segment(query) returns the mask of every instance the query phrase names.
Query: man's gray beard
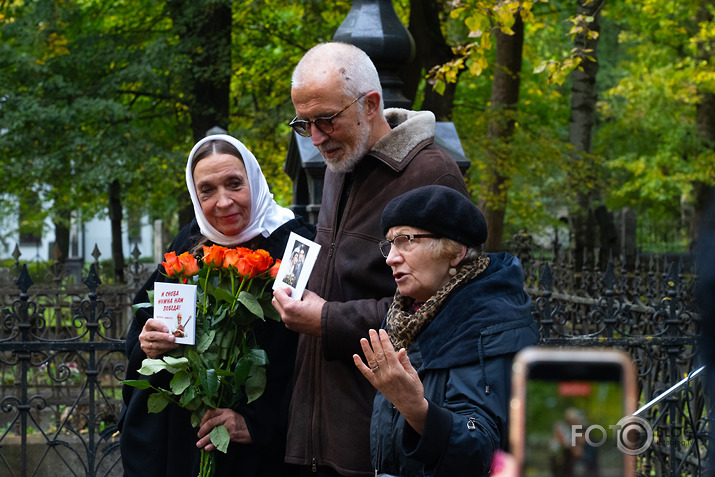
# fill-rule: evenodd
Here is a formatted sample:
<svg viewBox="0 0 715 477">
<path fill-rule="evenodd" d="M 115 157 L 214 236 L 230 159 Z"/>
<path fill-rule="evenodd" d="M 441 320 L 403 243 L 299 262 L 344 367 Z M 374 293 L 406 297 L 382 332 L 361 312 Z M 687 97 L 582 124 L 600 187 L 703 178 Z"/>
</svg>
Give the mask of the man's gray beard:
<svg viewBox="0 0 715 477">
<path fill-rule="evenodd" d="M 357 146 L 354 153 L 346 157 L 341 162 L 330 161 L 324 157 L 327 166 L 330 171 L 336 173 L 347 173 L 353 171 L 356 166 L 369 150 L 368 144 L 370 137 L 370 133 L 369 129 L 366 129 Z"/>
<path fill-rule="evenodd" d="M 362 158 L 364 155 L 364 153 L 360 153 L 359 155 L 352 155 L 339 162 L 329 161 L 324 158 L 328 169 L 334 173 L 347 173 L 352 171 Z"/>
</svg>

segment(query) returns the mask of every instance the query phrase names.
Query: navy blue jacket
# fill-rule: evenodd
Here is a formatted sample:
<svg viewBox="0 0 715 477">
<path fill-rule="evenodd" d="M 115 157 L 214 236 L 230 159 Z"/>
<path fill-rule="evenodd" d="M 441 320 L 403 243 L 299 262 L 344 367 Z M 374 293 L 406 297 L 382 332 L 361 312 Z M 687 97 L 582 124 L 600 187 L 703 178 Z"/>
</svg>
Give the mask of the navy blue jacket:
<svg viewBox="0 0 715 477">
<path fill-rule="evenodd" d="M 507 421 L 510 393 L 512 356 L 518 351 L 539 341 L 538 328 L 530 313 L 530 297 L 523 291 L 523 270 L 518 259 L 506 253 L 489 254 L 491 261 L 486 270 L 472 281 L 452 291 L 443 308 L 408 351 L 411 362 L 420 375 L 429 405 L 425 429 L 420 437 L 380 392 L 375 399 L 371 424 L 371 443 L 373 463 L 378 473 L 403 477 L 421 476 L 448 477 L 488 475 L 494 450 L 507 447 Z"/>
</svg>

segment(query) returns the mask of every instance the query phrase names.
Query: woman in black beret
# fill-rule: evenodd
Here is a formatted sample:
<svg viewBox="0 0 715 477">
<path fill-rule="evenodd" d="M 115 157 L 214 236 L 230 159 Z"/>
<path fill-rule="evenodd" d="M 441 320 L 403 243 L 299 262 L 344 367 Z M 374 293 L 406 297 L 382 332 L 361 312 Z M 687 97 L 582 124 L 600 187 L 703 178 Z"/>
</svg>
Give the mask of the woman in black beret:
<svg viewBox="0 0 715 477">
<path fill-rule="evenodd" d="M 486 223 L 480 210 L 465 196 L 447 187 L 434 185 L 415 189 L 393 199 L 382 212 L 381 227 L 386 239 L 378 245 L 393 273 L 398 289 L 380 331 L 371 330 L 361 341 L 365 362 L 357 354 L 353 357 L 357 367 L 377 390 L 371 423 L 372 460 L 377 476 L 488 476 L 493 452 L 507 446 L 507 421 L 512 357 L 519 350 L 538 341 L 538 328 L 530 313 L 530 299 L 523 289 L 523 270 L 518 259 L 506 253 L 488 254 L 480 251 L 487 236 Z"/>
</svg>

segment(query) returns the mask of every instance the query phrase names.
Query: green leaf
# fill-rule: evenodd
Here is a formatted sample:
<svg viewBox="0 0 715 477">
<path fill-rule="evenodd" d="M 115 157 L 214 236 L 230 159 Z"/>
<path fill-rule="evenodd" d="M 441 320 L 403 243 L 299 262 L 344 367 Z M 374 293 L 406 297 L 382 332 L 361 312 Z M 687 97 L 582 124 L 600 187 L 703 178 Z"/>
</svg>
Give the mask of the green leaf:
<svg viewBox="0 0 715 477">
<path fill-rule="evenodd" d="M 201 370 L 205 369 L 205 368 L 199 355 L 195 350 L 192 349 L 187 352 L 187 357 L 189 360 L 191 368 L 199 375 L 201 375 Z"/>
<path fill-rule="evenodd" d="M 166 396 L 162 393 L 154 393 L 149 396 L 147 404 L 149 413 L 159 413 L 168 405 L 171 400 Z"/>
<path fill-rule="evenodd" d="M 222 349 L 228 348 L 231 344 L 232 343 L 233 335 L 232 333 L 224 333 L 221 339 L 220 345 Z"/>
<path fill-rule="evenodd" d="M 249 355 L 250 359 L 254 365 L 260 366 L 264 366 L 268 364 L 269 360 L 266 351 L 259 348 L 249 349 Z"/>
<path fill-rule="evenodd" d="M 140 374 L 148 376 L 156 373 L 167 368 L 167 364 L 163 360 L 159 359 L 153 359 L 147 358 L 142 361 L 142 366 L 138 371 Z"/>
<path fill-rule="evenodd" d="M 227 315 L 228 309 L 228 305 L 226 305 L 219 308 L 218 312 L 214 314 L 213 319 L 213 326 L 215 326 L 223 320 Z"/>
<path fill-rule="evenodd" d="M 195 397 L 195 388 L 194 386 L 190 386 L 185 389 L 185 390 L 181 396 L 179 403 L 182 407 L 187 407 L 188 409 L 188 405 Z"/>
<path fill-rule="evenodd" d="M 132 305 L 132 310 L 135 315 L 139 309 L 148 308 L 149 308 L 153 306 L 152 303 L 138 303 L 140 304 L 136 304 Z"/>
<path fill-rule="evenodd" d="M 200 427 L 200 422 L 201 424 L 202 417 L 195 413 L 192 413 L 191 416 L 190 420 L 191 422 L 191 426 L 194 428 Z"/>
<path fill-rule="evenodd" d="M 266 384 L 266 371 L 264 367 L 254 366 L 252 369 L 251 373 L 246 382 L 245 388 L 247 396 L 247 402 L 249 403 L 259 398 L 264 392 Z"/>
<path fill-rule="evenodd" d="M 218 353 L 215 351 L 206 351 L 208 352 L 204 352 L 201 356 L 201 360 L 203 364 L 202 369 L 206 369 L 210 367 L 212 362 L 213 364 L 218 358 Z"/>
<path fill-rule="evenodd" d="M 234 377 L 234 372 L 222 369 L 216 369 L 216 374 L 220 377 Z"/>
<path fill-rule="evenodd" d="M 279 313 L 272 305 L 268 305 L 263 308 L 264 316 L 269 319 L 280 322 L 281 318 Z"/>
<path fill-rule="evenodd" d="M 465 19 L 465 25 L 469 28 L 471 32 L 483 31 L 489 28 L 488 19 L 482 15 L 469 16 L 469 17 Z"/>
<path fill-rule="evenodd" d="M 214 297 L 215 297 L 217 301 L 223 301 L 229 303 L 233 303 L 234 299 L 233 295 L 223 288 L 216 288 L 212 293 Z"/>
<path fill-rule="evenodd" d="M 173 374 L 187 369 L 189 361 L 187 357 L 181 357 L 177 358 L 172 356 L 167 355 L 163 357 L 163 361 L 167 364 L 166 370 Z"/>
<path fill-rule="evenodd" d="M 175 395 L 180 395 L 190 386 L 191 382 L 191 376 L 189 372 L 185 370 L 180 370 L 175 374 L 170 383 L 170 387 L 172 391 Z"/>
<path fill-rule="evenodd" d="M 140 389 L 147 389 L 152 387 L 148 380 L 144 379 L 140 380 L 127 380 L 121 381 L 121 383 L 130 386 Z"/>
<path fill-rule="evenodd" d="M 248 377 L 252 367 L 252 363 L 249 357 L 245 356 L 240 359 L 236 365 L 234 374 L 234 378 L 236 385 L 240 385 L 244 383 Z"/>
<path fill-rule="evenodd" d="M 199 338 L 197 342 L 197 352 L 201 353 L 205 352 L 209 347 L 213 341 L 217 330 L 210 330 L 209 332 L 202 334 Z"/>
<path fill-rule="evenodd" d="M 230 442 L 230 437 L 229 433 L 227 429 L 224 425 L 219 425 L 211 430 L 210 435 L 211 442 L 215 445 L 218 450 L 226 454 L 228 446 Z"/>
<path fill-rule="evenodd" d="M 215 369 L 208 369 L 206 373 L 206 382 L 207 380 L 206 392 L 207 396 L 214 398 L 213 397 L 217 394 L 217 390 L 219 385 L 219 379 Z"/>
<path fill-rule="evenodd" d="M 238 301 L 241 303 L 253 314 L 263 319 L 263 309 L 258 301 L 255 296 L 247 292 L 243 291 L 239 294 Z"/>
</svg>

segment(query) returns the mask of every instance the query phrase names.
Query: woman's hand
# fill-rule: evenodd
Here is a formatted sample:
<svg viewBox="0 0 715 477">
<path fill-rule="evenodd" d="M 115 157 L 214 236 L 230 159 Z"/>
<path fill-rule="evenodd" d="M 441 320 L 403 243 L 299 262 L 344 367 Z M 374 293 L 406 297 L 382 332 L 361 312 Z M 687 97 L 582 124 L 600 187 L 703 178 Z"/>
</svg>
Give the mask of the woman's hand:
<svg viewBox="0 0 715 477">
<path fill-rule="evenodd" d="M 357 354 L 353 355 L 355 365 L 375 388 L 381 392 L 396 408 L 412 427 L 417 432 L 421 435 L 424 429 L 428 408 L 428 403 L 424 396 L 424 388 L 415 369 L 411 365 L 407 352 L 404 348 L 396 353 L 386 331 L 382 329 L 378 332 L 369 329 L 370 342 L 365 338 L 361 339 L 361 346 L 365 355 L 367 366 Z"/>
<path fill-rule="evenodd" d="M 151 318 L 145 323 L 139 336 L 139 340 L 141 348 L 145 353 L 148 358 L 154 359 L 158 358 L 170 350 L 179 346 L 175 341 L 175 337 L 170 333 L 168 328 L 158 320 Z"/>
<path fill-rule="evenodd" d="M 211 451 L 216 448 L 211 442 L 210 437 L 210 433 L 213 428 L 223 424 L 227 429 L 229 433 L 231 442 L 235 442 L 243 444 L 249 444 L 253 443 L 252 438 L 248 430 L 244 417 L 231 409 L 220 408 L 218 409 L 209 409 L 203 416 L 198 433 L 199 440 L 196 444 L 198 448 L 202 448 L 206 451 Z"/>
</svg>

